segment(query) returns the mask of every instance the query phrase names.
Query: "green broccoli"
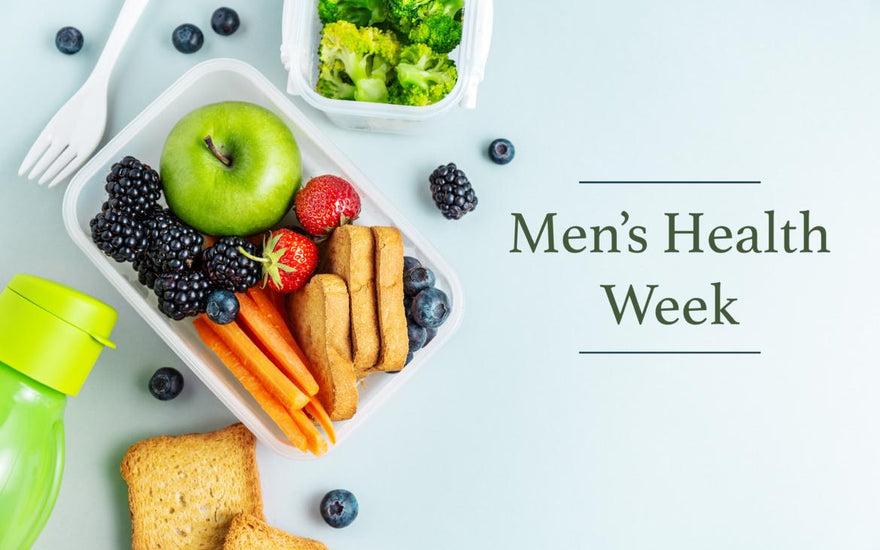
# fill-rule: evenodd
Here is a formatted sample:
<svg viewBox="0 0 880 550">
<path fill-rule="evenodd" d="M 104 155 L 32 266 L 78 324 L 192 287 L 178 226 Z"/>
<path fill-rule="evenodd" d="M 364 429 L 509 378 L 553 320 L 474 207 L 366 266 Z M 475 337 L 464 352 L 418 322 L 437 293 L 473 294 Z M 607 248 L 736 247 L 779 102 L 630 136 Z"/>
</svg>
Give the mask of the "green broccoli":
<svg viewBox="0 0 880 550">
<path fill-rule="evenodd" d="M 448 53 L 460 43 L 462 35 L 462 15 L 464 7 L 464 0 L 388 0 L 388 9 L 391 20 L 395 28 L 410 41 L 429 45 L 436 53 Z"/>
<path fill-rule="evenodd" d="M 386 0 L 319 0 L 318 7 L 318 14 L 322 23 L 326 24 L 338 21 L 347 21 L 360 26 L 369 26 L 385 22 L 388 16 Z"/>
<path fill-rule="evenodd" d="M 400 45 L 395 34 L 371 27 L 357 28 L 354 24 L 344 21 L 338 21 L 324 26 L 319 55 L 321 63 L 317 91 L 327 97 L 335 99 L 349 99 L 372 102 L 388 102 L 389 95 L 387 85 L 393 82 L 394 68 L 398 63 L 400 52 Z"/>
<path fill-rule="evenodd" d="M 428 46 L 424 44 L 413 44 L 403 48 L 400 55 L 400 61 L 397 67 L 397 80 L 391 87 L 391 98 L 393 102 L 401 105 L 422 106 L 433 104 L 443 99 L 454 87 L 457 81 L 457 72 L 455 64 L 444 54 L 435 52 Z"/>
</svg>

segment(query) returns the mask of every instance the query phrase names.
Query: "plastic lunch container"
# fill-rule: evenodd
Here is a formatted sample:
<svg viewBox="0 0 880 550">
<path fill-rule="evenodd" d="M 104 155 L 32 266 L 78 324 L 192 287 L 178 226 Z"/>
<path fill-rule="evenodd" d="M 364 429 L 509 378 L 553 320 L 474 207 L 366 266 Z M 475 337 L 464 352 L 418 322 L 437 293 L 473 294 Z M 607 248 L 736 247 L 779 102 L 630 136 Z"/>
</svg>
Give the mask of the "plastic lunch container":
<svg viewBox="0 0 880 550">
<path fill-rule="evenodd" d="M 315 91 L 318 77 L 318 50 L 322 25 L 317 15 L 317 0 L 285 0 L 283 9 L 281 59 L 289 74 L 287 90 L 290 94 L 300 96 L 311 106 L 322 111 L 337 125 L 346 128 L 401 133 L 411 131 L 420 123 L 448 112 L 457 104 L 469 110 L 476 107 L 478 86 L 482 81 L 490 47 L 493 23 L 493 0 L 465 0 L 462 42 L 450 55 L 457 65 L 459 76 L 456 86 L 445 98 L 436 104 L 420 107 L 370 103 L 325 98 Z"/>
<path fill-rule="evenodd" d="M 438 253 L 347 158 L 336 149 L 292 102 L 251 65 L 231 59 L 215 59 L 200 64 L 190 70 L 154 101 L 91 159 L 73 178 L 64 196 L 63 213 L 65 227 L 75 243 L 109 281 L 206 386 L 266 445 L 279 454 L 292 459 L 307 460 L 314 457 L 295 448 L 221 362 L 199 339 L 190 320 L 172 321 L 159 312 L 153 292 L 140 284 L 131 265 L 118 263 L 103 254 L 91 241 L 89 223 L 106 199 L 104 179 L 112 163 L 126 155 L 132 155 L 153 166 L 158 166 L 163 144 L 173 125 L 184 115 L 195 108 L 218 101 L 241 100 L 259 104 L 275 112 L 292 129 L 302 154 L 304 180 L 325 173 L 340 175 L 352 182 L 362 198 L 362 214 L 357 223 L 367 225 L 390 225 L 399 228 L 403 236 L 406 253 L 418 258 L 435 272 L 438 286 L 448 294 L 453 304 L 451 315 L 430 345 L 417 353 L 414 359 L 401 373 L 394 375 L 374 374 L 364 379 L 359 386 L 358 412 L 351 420 L 335 423 L 337 442 L 329 452 L 341 445 L 355 429 L 414 375 L 453 335 L 460 325 L 465 306 L 461 286 L 456 274 Z"/>
</svg>

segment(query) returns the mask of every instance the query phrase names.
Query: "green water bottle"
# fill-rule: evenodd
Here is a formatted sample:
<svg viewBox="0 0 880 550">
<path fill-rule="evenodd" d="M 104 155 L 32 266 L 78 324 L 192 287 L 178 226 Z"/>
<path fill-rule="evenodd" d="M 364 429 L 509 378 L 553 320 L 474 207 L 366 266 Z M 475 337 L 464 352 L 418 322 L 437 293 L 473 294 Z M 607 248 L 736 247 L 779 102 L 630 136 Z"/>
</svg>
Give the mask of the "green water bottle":
<svg viewBox="0 0 880 550">
<path fill-rule="evenodd" d="M 44 526 L 54 506 L 60 484 L 64 461 L 64 441 L 63 414 L 67 395 L 76 395 L 103 348 L 116 346 L 108 339 L 117 317 L 114 309 L 84 294 L 59 284 L 28 275 L 16 275 L 0 294 L 0 550 L 29 550 Z"/>
</svg>

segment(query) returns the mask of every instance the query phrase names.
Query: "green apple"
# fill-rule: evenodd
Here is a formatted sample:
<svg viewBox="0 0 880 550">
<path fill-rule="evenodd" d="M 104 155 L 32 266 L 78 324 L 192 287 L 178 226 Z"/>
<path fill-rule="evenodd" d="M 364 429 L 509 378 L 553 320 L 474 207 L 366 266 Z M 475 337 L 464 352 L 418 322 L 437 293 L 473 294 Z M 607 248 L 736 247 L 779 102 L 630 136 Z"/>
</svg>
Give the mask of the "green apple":
<svg viewBox="0 0 880 550">
<path fill-rule="evenodd" d="M 291 131 L 281 119 L 269 110 L 251 103 L 230 101 L 206 105 L 187 114 L 172 129 L 166 141 L 161 155 L 160 172 L 167 202 L 172 211 L 187 224 L 204 233 L 215 236 L 250 235 L 266 230 L 278 223 L 289 209 L 302 180 L 301 158 L 299 148 Z"/>
</svg>

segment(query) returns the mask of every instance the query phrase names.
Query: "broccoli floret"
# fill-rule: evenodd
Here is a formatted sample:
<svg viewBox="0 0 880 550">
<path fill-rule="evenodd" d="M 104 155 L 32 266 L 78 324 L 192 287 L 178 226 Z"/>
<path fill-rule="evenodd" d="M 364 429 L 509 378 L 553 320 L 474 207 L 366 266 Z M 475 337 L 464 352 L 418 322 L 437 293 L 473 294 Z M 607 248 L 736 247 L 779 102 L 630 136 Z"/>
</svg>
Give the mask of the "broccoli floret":
<svg viewBox="0 0 880 550">
<path fill-rule="evenodd" d="M 397 80 L 391 87 L 391 97 L 393 102 L 401 105 L 422 106 L 433 104 L 443 99 L 454 87 L 457 81 L 457 72 L 454 62 L 444 54 L 435 52 L 428 46 L 424 44 L 413 44 L 403 48 L 400 55 L 400 61 L 397 67 Z"/>
<path fill-rule="evenodd" d="M 322 65 L 317 87 L 317 91 L 322 95 L 329 98 L 336 99 L 355 100 L 355 87 L 351 80 L 346 73 L 344 65 L 340 59 L 333 62 Z"/>
<path fill-rule="evenodd" d="M 319 55 L 321 64 L 317 91 L 327 97 L 339 99 L 354 99 L 359 101 L 388 102 L 388 85 L 393 81 L 394 73 L 393 69 L 398 63 L 400 52 L 400 45 L 394 33 L 370 27 L 358 29 L 354 24 L 344 21 L 338 21 L 324 26 Z"/>
<path fill-rule="evenodd" d="M 388 0 L 388 9 L 391 20 L 396 29 L 411 42 L 427 44 L 435 51 L 441 53 L 448 53 L 460 43 L 462 34 L 462 25 L 461 18 L 464 7 L 464 0 Z"/>
<path fill-rule="evenodd" d="M 319 0 L 318 7 L 319 19 L 325 24 L 341 21 L 347 21 L 360 26 L 369 26 L 384 22 L 388 18 L 387 6 L 385 0 Z"/>
</svg>

